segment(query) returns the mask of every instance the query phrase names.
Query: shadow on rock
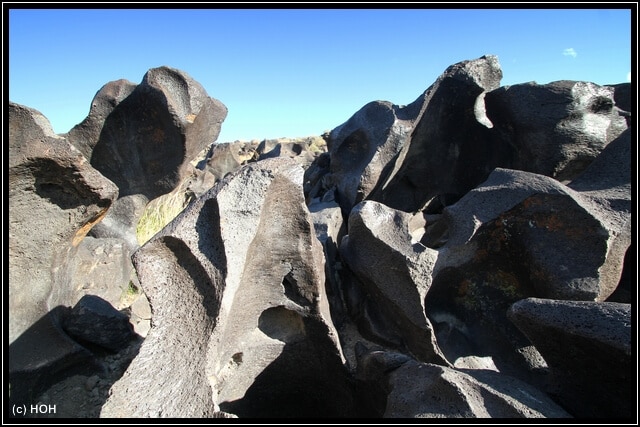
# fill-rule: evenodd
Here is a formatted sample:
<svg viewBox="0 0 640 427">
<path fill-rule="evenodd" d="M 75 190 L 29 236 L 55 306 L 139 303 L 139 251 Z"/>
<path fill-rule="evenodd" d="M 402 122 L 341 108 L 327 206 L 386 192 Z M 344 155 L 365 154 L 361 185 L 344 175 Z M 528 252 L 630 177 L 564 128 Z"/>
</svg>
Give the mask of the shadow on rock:
<svg viewBox="0 0 640 427">
<path fill-rule="evenodd" d="M 309 339 L 287 343 L 282 349 L 282 353 L 257 376 L 242 398 L 232 401 L 220 402 L 221 411 L 235 414 L 240 418 L 304 418 L 308 419 L 327 418 L 356 418 L 371 417 L 374 412 L 364 400 L 359 398 L 356 382 L 343 370 L 330 360 L 325 360 Z"/>
<path fill-rule="evenodd" d="M 82 345 L 70 338 L 62 329 L 56 320 L 66 318 L 72 309 L 64 306 L 58 306 L 43 316 L 17 338 L 9 347 L 9 407 L 13 409 L 8 416 L 18 418 L 97 418 L 113 384 L 120 378 L 131 361 L 137 354 L 143 339 L 137 335 L 129 341 L 128 345 L 116 352 L 86 342 Z"/>
</svg>

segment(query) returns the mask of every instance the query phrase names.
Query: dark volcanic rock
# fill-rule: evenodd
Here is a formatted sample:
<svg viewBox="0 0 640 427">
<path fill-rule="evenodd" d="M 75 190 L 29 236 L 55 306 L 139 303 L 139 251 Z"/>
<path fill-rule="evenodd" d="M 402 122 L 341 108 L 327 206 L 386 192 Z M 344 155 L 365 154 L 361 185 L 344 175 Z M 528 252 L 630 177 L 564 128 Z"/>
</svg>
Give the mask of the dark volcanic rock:
<svg viewBox="0 0 640 427">
<path fill-rule="evenodd" d="M 84 156 L 65 139 L 54 134 L 47 119 L 37 111 L 11 102 L 9 108 L 9 227 L 9 334 L 10 374 L 14 396 L 18 396 L 54 373 L 88 356 L 83 349 L 71 341 L 59 328 L 58 306 L 64 307 L 75 294 L 67 267 L 70 259 L 74 257 L 78 246 L 89 231 L 103 217 L 118 194 L 116 186 L 88 164 Z"/>
<path fill-rule="evenodd" d="M 201 167 L 215 176 L 216 180 L 221 180 L 228 174 L 238 169 L 245 164 L 270 158 L 285 157 L 293 159 L 305 169 L 312 163 L 317 156 L 326 151 L 326 143 L 321 136 L 312 136 L 310 137 L 266 139 L 259 142 L 256 140 L 227 142 L 216 144 L 211 148 L 211 152 L 206 157 Z"/>
<path fill-rule="evenodd" d="M 482 181 L 499 161 L 481 162 L 488 156 L 505 157 L 504 150 L 496 150 L 488 141 L 482 94 L 498 87 L 502 74 L 496 56 L 487 56 L 471 61 L 464 61 L 450 67 L 422 95 L 408 106 L 398 106 L 388 102 L 378 101 L 368 104 L 342 125 L 331 131 L 328 143 L 330 156 L 328 168 L 321 178 L 317 176 L 306 190 L 309 198 L 321 197 L 324 192 L 336 188 L 336 197 L 346 216 L 354 205 L 367 198 L 380 201 L 392 207 L 406 211 L 416 211 L 434 196 L 446 193 L 460 193 L 457 197 Z M 465 163 L 457 167 L 456 163 L 459 156 Z M 478 176 L 474 168 L 480 168 L 482 173 Z"/>
<path fill-rule="evenodd" d="M 336 197 L 344 211 L 348 213 L 354 205 L 366 198 L 381 178 L 389 174 L 389 166 L 410 135 L 414 122 L 419 116 L 425 100 L 424 94 L 408 106 L 398 106 L 388 102 L 378 101 L 367 104 L 344 124 L 334 129 L 330 134 L 328 143 L 330 160 L 328 174 L 315 194 L 308 194 L 313 198 L 322 196 L 322 190 L 336 188 Z"/>
<path fill-rule="evenodd" d="M 303 169 L 289 159 L 270 159 L 251 164 L 232 174 L 187 208 L 184 213 L 137 252 L 134 259 L 142 287 L 149 298 L 154 314 L 152 328 L 137 357 L 123 377 L 112 389 L 112 395 L 103 408 L 102 416 L 171 417 L 210 416 L 218 409 L 244 417 L 259 416 L 345 416 L 355 411 L 350 382 L 330 315 L 324 287 L 324 260 L 302 192 Z"/>
<path fill-rule="evenodd" d="M 428 363 L 420 363 L 401 354 L 381 351 L 372 351 L 360 357 L 358 367 L 358 378 L 383 397 L 386 402 L 383 417 L 388 418 L 570 418 L 569 414 L 538 389 L 514 378 L 495 372 L 483 370 L 459 370 Z"/>
<path fill-rule="evenodd" d="M 463 327 L 453 328 L 462 333 L 456 345 L 445 345 L 440 338 L 438 342 L 449 359 L 453 359 L 477 351 L 492 355 L 499 370 L 526 379 L 525 371 L 542 373 L 545 365 L 523 335 L 506 320 L 506 312 L 513 303 L 526 297 L 603 301 L 611 295 L 619 284 L 625 254 L 630 242 L 630 206 L 623 196 L 613 199 L 612 195 L 625 193 L 617 187 L 610 187 L 600 192 L 577 192 L 551 178 L 519 171 L 496 169 L 483 185 L 472 191 L 457 203 L 445 209 L 442 218 L 426 230 L 422 242 L 441 241 L 432 284 L 426 299 L 426 313 L 435 323 L 438 316 L 456 319 Z M 456 322 L 443 322 L 448 332 Z"/>
<path fill-rule="evenodd" d="M 424 302 L 431 283 L 432 272 L 437 256 L 437 252 L 420 244 L 414 245 L 410 234 L 409 223 L 411 215 L 387 207 L 377 202 L 363 201 L 353 209 L 349 218 L 349 234 L 342 239 L 340 247 L 341 256 L 365 287 L 365 291 L 377 307 L 377 316 L 386 319 L 379 323 L 380 337 L 369 337 L 374 341 L 378 338 L 386 338 L 387 344 L 396 343 L 397 348 L 414 355 L 419 360 L 447 365 L 447 361 L 438 348 L 430 321 L 425 314 Z"/>
<path fill-rule="evenodd" d="M 287 157 L 293 159 L 305 169 L 312 163 L 319 154 L 326 151 L 326 142 L 321 136 L 312 136 L 314 137 L 290 138 L 266 139 L 260 142 L 256 148 L 256 152 L 258 155 L 258 160 L 263 160 L 268 158 L 281 157 Z"/>
<path fill-rule="evenodd" d="M 342 216 L 340 206 L 333 200 L 327 200 L 327 201 L 314 203 L 309 206 L 317 238 L 322 243 L 324 251 L 325 264 L 326 289 L 331 311 L 331 316 L 336 327 L 339 328 L 346 319 L 345 305 L 342 287 L 339 276 L 339 270 L 341 267 L 341 259 L 339 253 L 339 244 L 346 230 L 346 224 Z"/>
<path fill-rule="evenodd" d="M 121 300 L 128 287 L 129 282 L 135 279 L 135 274 L 131 260 L 131 253 L 126 243 L 120 239 L 112 238 L 95 238 L 88 235 L 78 246 L 77 253 L 69 262 L 68 267 L 71 278 L 71 284 L 76 292 L 70 300 L 65 303 L 73 307 L 81 297 L 86 294 L 95 295 L 104 299 L 120 310 Z"/>
<path fill-rule="evenodd" d="M 623 83 L 619 84 L 611 85 L 614 89 L 614 95 L 615 105 L 623 111 L 627 112 L 631 112 L 631 101 L 632 103 L 631 94 L 631 83 Z"/>
<path fill-rule="evenodd" d="M 613 87 L 599 86 L 592 83 L 571 81 L 558 81 L 543 85 L 528 83 L 502 87 L 488 93 L 485 98 L 487 114 L 494 126 L 494 137 L 504 145 L 513 147 L 513 159 L 511 165 L 501 166 L 546 175 L 562 181 L 572 180 L 592 162 L 607 144 L 620 135 L 628 127 L 625 119 L 615 107 Z"/>
<path fill-rule="evenodd" d="M 97 296 L 87 294 L 80 299 L 63 321 L 63 328 L 71 337 L 82 343 L 91 343 L 115 352 L 127 346 L 134 335 L 132 326 L 127 316 L 114 308 L 109 302 Z"/>
<path fill-rule="evenodd" d="M 614 99 L 614 88 L 583 82 L 561 81 L 540 85 L 533 83 L 499 87 L 502 72 L 495 56 L 487 56 L 471 61 L 463 61 L 448 68 L 426 92 L 409 106 L 400 107 L 387 102 L 377 101 L 366 105 L 348 121 L 331 132 L 329 142 L 330 162 L 321 177 L 313 176 L 313 182 L 306 189 L 309 198 L 321 197 L 323 192 L 336 187 L 336 196 L 346 216 L 354 205 L 365 199 L 380 201 L 390 207 L 409 212 L 427 209 L 427 213 L 437 213 L 483 182 L 496 167 L 524 170 L 553 177 L 562 181 L 570 181 L 582 172 L 607 144 L 617 137 L 628 127 L 624 112 L 616 103 L 624 104 L 623 88 L 619 88 L 618 101 Z"/>
<path fill-rule="evenodd" d="M 132 253 L 139 246 L 136 236 L 136 226 L 149 202 L 176 189 L 186 180 L 199 174 L 190 163 L 201 151 L 215 142 L 227 112 L 226 107 L 216 99 L 209 97 L 203 87 L 185 72 L 167 67 L 160 67 L 148 70 L 139 86 L 122 79 L 108 83 L 99 90 L 93 99 L 90 112 L 83 122 L 73 128 L 67 135 L 71 143 L 77 146 L 94 167 L 115 183 L 119 189 L 119 196 L 101 223 L 92 230 L 92 237 L 122 239 Z"/>
<path fill-rule="evenodd" d="M 542 354 L 550 367 L 553 388 L 552 392 L 566 408 L 579 418 L 631 418 L 638 403 L 633 396 L 637 385 L 632 365 L 631 304 L 547 300 L 535 298 L 530 298 L 515 303 L 508 312 L 509 319 L 521 329 Z"/>
<path fill-rule="evenodd" d="M 88 116 L 79 124 L 73 127 L 65 136 L 87 159 L 91 159 L 93 150 L 99 140 L 106 119 L 113 111 L 119 103 L 130 95 L 136 87 L 136 84 L 124 79 L 120 79 L 106 84 L 97 92 L 92 101 Z"/>
<path fill-rule="evenodd" d="M 206 170 L 213 174 L 218 182 L 228 174 L 238 169 L 243 165 L 252 160 L 256 160 L 258 155 L 251 143 L 237 142 L 230 142 L 217 144 L 213 146 L 211 156 L 206 162 Z"/>
<path fill-rule="evenodd" d="M 486 179 L 492 169 L 506 162 L 511 154 L 510 148 L 505 144 L 495 142 L 491 137 L 491 123 L 487 121 L 484 109 L 484 94 L 499 87 L 502 74 L 497 57 L 489 55 L 470 61 L 463 61 L 449 67 L 425 93 L 421 115 L 414 129 L 410 129 L 410 141 L 405 143 L 396 159 L 391 174 L 380 181 L 370 197 L 391 207 L 408 212 L 415 212 L 429 204 L 434 205 L 442 202 L 437 198 L 444 197 L 454 201 Z"/>
<path fill-rule="evenodd" d="M 611 209 L 626 211 L 630 210 L 631 190 L 631 130 L 627 129 L 617 138 L 606 146 L 596 159 L 592 162 L 588 168 L 567 186 L 588 195 L 600 203 L 609 205 Z M 604 200 L 610 201 L 605 204 Z"/>
<path fill-rule="evenodd" d="M 108 83 L 95 94 L 88 117 L 64 136 L 55 135 L 41 113 L 12 103 L 9 107 L 9 364 L 11 403 L 32 404 L 56 378 L 84 372 L 83 389 L 103 393 L 101 407 L 90 405 L 104 417 L 308 417 L 507 417 L 568 417 L 558 403 L 576 417 L 631 417 L 635 387 L 631 370 L 631 305 L 635 291 L 635 246 L 631 244 L 631 84 L 606 86 L 568 81 L 499 87 L 502 71 L 495 55 L 453 64 L 409 106 L 380 101 L 369 103 L 330 133 L 317 137 L 214 144 L 227 109 L 184 72 L 167 67 L 150 69 L 139 85 L 123 80 Z M 122 361 L 115 375 L 113 362 L 101 358 L 100 346 Z M 132 327 L 146 338 L 141 347 Z M 103 383 L 101 373 L 109 372 L 110 383 Z M 140 285 L 142 295 L 126 292 Z"/>
<path fill-rule="evenodd" d="M 99 239 L 117 239 L 123 242 L 126 246 L 130 254 L 134 252 L 139 246 L 136 234 L 136 228 L 140 219 L 144 212 L 149 201 L 143 194 L 134 194 L 117 198 L 101 222 L 91 229 L 89 235 Z M 133 268 L 131 264 L 127 269 Z"/>
<path fill-rule="evenodd" d="M 610 86 L 614 88 L 614 98 L 616 107 L 620 108 L 619 114 L 623 115 L 626 119 L 627 125 L 631 126 L 631 119 L 632 121 L 631 113 L 632 109 L 631 105 L 632 101 L 631 94 L 631 83 L 623 83 Z"/>
<path fill-rule="evenodd" d="M 132 194 L 142 194 L 151 200 L 174 189 L 189 172 L 189 161 L 195 158 L 198 153 L 215 141 L 227 112 L 226 107 L 218 101 L 209 97 L 203 87 L 182 71 L 167 67 L 149 69 L 139 85 L 132 89 L 128 82 L 114 82 L 105 86 L 95 97 L 89 118 L 68 133 L 75 144 L 82 147 L 93 166 L 118 185 L 121 197 Z M 89 140 L 96 137 L 98 127 L 100 129 L 97 141 Z M 101 128 L 99 122 L 105 117 Z"/>
<path fill-rule="evenodd" d="M 10 268 L 10 298 L 10 304 L 13 314 L 9 325 L 10 341 L 14 339 L 47 311 L 46 303 L 56 280 L 53 267 L 57 270 L 66 263 L 66 258 L 82 240 L 89 231 L 104 215 L 118 193 L 116 187 L 88 164 L 85 158 L 63 138 L 54 134 L 47 120 L 37 111 L 12 103 L 9 107 L 9 198 L 11 205 L 9 213 L 10 251 L 9 256 Z"/>
</svg>

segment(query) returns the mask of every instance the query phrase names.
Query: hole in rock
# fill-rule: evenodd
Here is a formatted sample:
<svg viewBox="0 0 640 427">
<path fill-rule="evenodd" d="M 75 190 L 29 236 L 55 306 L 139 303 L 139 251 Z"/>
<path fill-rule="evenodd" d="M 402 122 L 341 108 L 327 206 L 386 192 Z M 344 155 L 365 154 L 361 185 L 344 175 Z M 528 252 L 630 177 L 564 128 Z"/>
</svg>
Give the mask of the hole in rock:
<svg viewBox="0 0 640 427">
<path fill-rule="evenodd" d="M 239 353 L 235 353 L 232 357 L 233 362 L 238 365 L 242 363 L 243 357 L 243 353 L 241 352 L 237 352 Z"/>
<path fill-rule="evenodd" d="M 285 342 L 297 341 L 305 337 L 305 326 L 301 315 L 289 309 L 280 306 L 270 308 L 262 312 L 259 318 L 258 327 L 263 333 L 272 338 Z"/>
</svg>

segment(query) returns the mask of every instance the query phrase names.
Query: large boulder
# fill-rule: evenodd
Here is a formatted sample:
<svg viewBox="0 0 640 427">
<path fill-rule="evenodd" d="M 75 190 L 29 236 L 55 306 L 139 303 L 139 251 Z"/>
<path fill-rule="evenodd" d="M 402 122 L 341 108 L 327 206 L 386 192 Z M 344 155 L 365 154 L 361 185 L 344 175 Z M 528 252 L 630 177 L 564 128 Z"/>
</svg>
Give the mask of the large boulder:
<svg viewBox="0 0 640 427">
<path fill-rule="evenodd" d="M 96 238 L 89 235 L 78 245 L 77 251 L 72 259 L 70 259 L 67 267 L 71 278 L 70 284 L 75 292 L 70 300 L 66 301 L 64 305 L 73 306 L 86 294 L 98 296 L 102 298 L 118 309 L 122 309 L 126 303 L 125 298 L 129 284 L 136 281 L 134 269 L 130 259 L 132 254 L 127 245 L 123 240 L 115 238 Z"/>
<path fill-rule="evenodd" d="M 541 381 L 546 365 L 527 339 L 505 319 L 508 308 L 518 300 L 530 297 L 573 300 L 604 301 L 614 292 L 620 282 L 624 257 L 630 242 L 630 191 L 625 182 L 630 178 L 611 178 L 618 186 L 609 185 L 606 180 L 600 180 L 605 190 L 577 192 L 549 177 L 519 171 L 496 169 L 485 183 L 472 191 L 457 203 L 445 209 L 442 218 L 426 230 L 422 240 L 425 245 L 438 247 L 439 255 L 434 270 L 433 282 L 426 300 L 426 311 L 438 330 L 438 323 L 442 324 L 446 337 L 437 340 L 446 355 L 453 359 L 479 351 L 484 355 L 491 355 L 501 371 L 524 378 L 533 375 L 535 381 Z M 454 338 L 448 335 L 452 328 L 458 331 Z M 586 176 L 584 182 L 597 183 Z M 618 141 L 604 156 L 618 146 Z M 602 170 L 597 162 L 593 167 Z"/>
<path fill-rule="evenodd" d="M 630 207 L 631 191 L 631 128 L 621 134 L 615 140 L 608 144 L 605 148 L 586 170 L 570 183 L 568 187 L 587 195 L 597 203 L 604 205 L 608 211 L 628 211 Z"/>
<path fill-rule="evenodd" d="M 137 85 L 125 79 L 120 79 L 106 84 L 96 93 L 92 101 L 88 116 L 83 121 L 72 128 L 65 136 L 87 159 L 91 159 L 93 150 L 99 140 L 106 120 L 120 102 L 126 98 L 133 92 Z"/>
<path fill-rule="evenodd" d="M 509 319 L 523 331 L 548 362 L 551 373 L 551 393 L 575 416 L 581 418 L 632 418 L 637 405 L 634 395 L 637 385 L 637 378 L 633 371 L 633 355 L 631 327 L 632 321 L 630 304 L 611 303 L 607 302 L 563 301 L 534 298 L 529 298 L 517 302 L 508 311 Z"/>
<path fill-rule="evenodd" d="M 80 243 L 93 226 L 101 220 L 118 194 L 117 187 L 92 167 L 80 152 L 64 138 L 55 134 L 46 118 L 38 111 L 13 103 L 9 103 L 9 204 L 9 309 L 8 336 L 10 347 L 10 373 L 14 397 L 27 390 L 41 380 L 77 361 L 79 355 L 86 356 L 86 352 L 61 332 L 59 319 L 75 293 L 68 269 L 69 260 L 73 258 Z"/>
<path fill-rule="evenodd" d="M 127 346 L 129 342 L 134 336 L 133 328 L 126 314 L 119 311 L 107 301 L 97 295 L 86 294 L 77 303 L 63 321 L 63 330 L 80 343 L 98 346 L 114 352 L 121 350 Z"/>
<path fill-rule="evenodd" d="M 504 156 L 503 151 L 490 149 L 487 141 L 487 123 L 482 97 L 485 92 L 498 87 L 502 74 L 497 58 L 491 55 L 470 61 L 463 61 L 448 68 L 428 89 L 409 105 L 400 106 L 384 101 L 375 101 L 366 105 L 346 122 L 333 130 L 328 137 L 329 159 L 317 160 L 329 163 L 319 175 L 311 177 L 309 186 L 305 189 L 310 198 L 322 197 L 323 192 L 336 188 L 336 196 L 346 216 L 358 202 L 368 198 L 380 201 L 392 207 L 406 211 L 417 211 L 431 196 L 458 190 L 452 188 L 454 177 L 444 183 L 460 153 L 460 146 L 470 147 L 462 155 L 467 161 Z M 459 186 L 466 191 L 483 180 L 493 167 L 482 164 L 480 177 L 465 163 L 454 178 L 465 182 Z M 424 154 L 428 146 L 429 154 Z"/>
<path fill-rule="evenodd" d="M 606 145 L 620 135 L 628 127 L 625 118 L 615 106 L 614 89 L 608 86 L 599 86 L 594 83 L 570 81 L 558 81 L 540 86 L 534 82 L 502 87 L 488 93 L 485 98 L 487 115 L 493 124 L 494 137 L 506 147 L 514 147 L 512 164 L 500 166 L 546 175 L 562 181 L 570 181 L 583 171 L 598 155 Z"/>
<path fill-rule="evenodd" d="M 490 55 L 452 65 L 412 104 L 403 108 L 381 100 L 367 104 L 348 121 L 331 132 L 329 140 L 330 163 L 321 176 L 316 176 L 307 190 L 310 198 L 322 196 L 323 191 L 337 188 L 337 197 L 346 216 L 354 205 L 365 199 L 380 201 L 390 207 L 408 212 L 428 209 L 428 213 L 437 213 L 483 182 L 495 167 L 523 170 L 549 176 L 564 182 L 574 179 L 594 160 L 603 148 L 626 129 L 629 114 L 617 105 L 626 106 L 623 89 L 583 82 L 560 81 L 542 85 L 531 83 L 499 87 L 502 72 L 496 56 Z"/>
<path fill-rule="evenodd" d="M 484 94 L 498 88 L 502 77 L 500 65 L 496 56 L 488 55 L 474 60 L 460 62 L 449 67 L 425 93 L 419 121 L 408 131 L 410 138 L 390 166 L 390 174 L 378 183 L 369 198 L 382 202 L 390 207 L 408 212 L 415 212 L 428 205 L 434 210 L 439 210 L 441 204 L 450 204 L 483 181 L 494 168 L 508 161 L 510 149 L 503 144 L 497 144 L 491 137 L 491 124 L 487 119 L 484 107 Z"/>
<path fill-rule="evenodd" d="M 380 337 L 393 346 L 409 353 L 419 360 L 448 365 L 436 343 L 432 326 L 425 313 L 424 303 L 431 284 L 432 274 L 438 252 L 412 240 L 409 224 L 412 216 L 404 212 L 392 209 L 373 201 L 363 201 L 353 209 L 349 218 L 348 234 L 341 240 L 340 253 L 344 261 L 360 280 L 376 308 L 376 314 L 384 319 L 378 327 Z"/>
<path fill-rule="evenodd" d="M 402 354 L 382 351 L 369 351 L 360 356 L 358 367 L 358 379 L 369 386 L 369 393 L 377 398 L 383 408 L 379 408 L 384 418 L 571 418 L 569 414 L 544 393 L 528 384 L 506 375 L 486 370 L 460 370 L 434 364 L 418 362 Z"/>
<path fill-rule="evenodd" d="M 345 213 L 349 212 L 353 206 L 368 196 L 380 179 L 389 174 L 389 166 L 407 140 L 422 110 L 426 95 L 422 94 L 417 100 L 406 106 L 400 106 L 384 101 L 377 101 L 369 103 L 351 117 L 348 121 L 331 131 L 328 139 L 329 157 L 329 168 L 322 182 L 309 197 L 321 197 L 326 190 L 336 189 L 336 197 Z"/>
<path fill-rule="evenodd" d="M 118 185 L 121 197 L 132 194 L 142 194 L 151 200 L 174 189 L 190 172 L 189 161 L 216 140 L 227 111 L 226 107 L 217 100 L 208 96 L 204 88 L 183 71 L 164 66 L 148 70 L 139 86 L 133 87 L 130 82 L 118 81 L 107 84 L 96 94 L 88 117 L 68 133 L 71 143 L 81 148 L 94 167 Z"/>
<path fill-rule="evenodd" d="M 210 157 L 206 161 L 204 169 L 214 175 L 217 181 L 221 180 L 228 174 L 235 171 L 248 162 L 257 159 L 258 155 L 253 144 L 238 141 L 234 142 L 219 143 L 213 146 Z"/>
<path fill-rule="evenodd" d="M 153 312 L 153 325 L 140 351 L 121 380 L 115 384 L 102 412 L 102 417 L 211 417 L 218 409 L 244 417 L 259 416 L 347 416 L 355 410 L 352 388 L 330 314 L 324 286 L 324 268 L 321 244 L 316 237 L 302 191 L 303 169 L 290 159 L 269 159 L 249 165 L 230 175 L 191 205 L 174 221 L 133 255 L 143 291 L 148 295 Z"/>
<path fill-rule="evenodd" d="M 141 83 L 137 85 L 126 80 L 119 80 L 107 83 L 94 96 L 88 116 L 65 135 L 72 144 L 78 148 L 94 167 L 115 183 L 119 189 L 119 197 L 101 222 L 91 232 L 91 237 L 123 240 L 128 258 L 139 246 L 137 235 L 137 226 L 149 202 L 180 187 L 188 179 L 198 186 L 202 174 L 190 163 L 201 152 L 215 142 L 227 112 L 226 107 L 217 100 L 208 96 L 204 88 L 183 71 L 164 66 L 151 69 L 146 73 Z M 122 288 L 128 284 L 127 279 L 115 286 Z M 134 269 L 130 262 L 125 268 L 129 273 Z"/>
<path fill-rule="evenodd" d="M 605 301 L 630 303 L 635 300 L 636 278 L 635 246 L 630 233 L 632 216 L 630 215 L 631 203 L 631 130 L 629 129 L 608 145 L 585 171 L 568 186 L 590 197 L 594 203 L 602 206 L 603 212 L 610 212 L 605 218 L 614 227 L 628 231 L 620 234 L 614 245 L 610 245 L 608 258 L 623 260 L 620 282 L 614 292 Z M 617 268 L 613 268 L 612 272 L 614 279 L 617 272 Z"/>
</svg>

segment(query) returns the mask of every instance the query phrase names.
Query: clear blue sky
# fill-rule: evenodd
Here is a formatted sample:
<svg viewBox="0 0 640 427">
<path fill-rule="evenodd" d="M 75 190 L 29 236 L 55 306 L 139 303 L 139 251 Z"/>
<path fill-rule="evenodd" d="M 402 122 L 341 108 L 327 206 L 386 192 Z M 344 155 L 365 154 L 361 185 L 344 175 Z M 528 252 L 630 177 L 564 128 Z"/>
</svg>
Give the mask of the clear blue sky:
<svg viewBox="0 0 640 427">
<path fill-rule="evenodd" d="M 234 10 L 212 9 L 137 10 L 129 9 L 90 10 L 70 9 L 29 10 L 11 9 L 9 13 L 9 100 L 40 110 L 51 122 L 56 133 L 65 133 L 87 116 L 93 96 L 107 82 L 123 78 L 139 84 L 148 69 L 165 65 L 183 70 L 204 86 L 209 96 L 219 99 L 229 110 L 218 141 L 226 141 L 316 135 L 340 125 L 365 104 L 376 99 L 405 105 L 416 99 L 450 64 L 488 54 L 497 55 L 503 70 L 502 86 L 533 81 L 543 84 L 557 80 L 582 80 L 604 85 L 630 81 L 632 72 L 631 33 L 631 9 L 520 10 L 516 9 L 484 10 L 458 9 L 300 10 L 252 9 Z"/>
</svg>

